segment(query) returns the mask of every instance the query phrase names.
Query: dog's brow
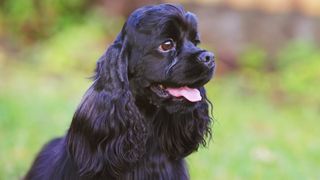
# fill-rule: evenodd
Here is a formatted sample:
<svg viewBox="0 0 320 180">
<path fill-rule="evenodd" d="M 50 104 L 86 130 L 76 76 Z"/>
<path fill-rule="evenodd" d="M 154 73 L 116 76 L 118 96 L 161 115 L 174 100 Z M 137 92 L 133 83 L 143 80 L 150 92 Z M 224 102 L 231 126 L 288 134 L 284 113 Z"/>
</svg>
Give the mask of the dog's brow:
<svg viewBox="0 0 320 180">
<path fill-rule="evenodd" d="M 181 28 L 179 28 L 179 25 L 173 21 L 168 21 L 170 22 L 166 23 L 162 30 L 162 31 L 161 35 L 163 36 L 167 36 L 174 39 L 175 40 L 176 40 L 180 39 L 181 33 Z"/>
</svg>

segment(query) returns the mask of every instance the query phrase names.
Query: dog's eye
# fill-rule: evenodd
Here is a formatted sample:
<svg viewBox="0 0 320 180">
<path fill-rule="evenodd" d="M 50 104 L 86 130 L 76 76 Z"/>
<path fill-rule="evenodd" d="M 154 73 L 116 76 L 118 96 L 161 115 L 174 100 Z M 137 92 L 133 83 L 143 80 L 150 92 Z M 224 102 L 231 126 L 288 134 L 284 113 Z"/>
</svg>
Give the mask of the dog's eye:
<svg viewBox="0 0 320 180">
<path fill-rule="evenodd" d="M 159 47 L 160 51 L 166 52 L 174 48 L 175 46 L 174 42 L 172 41 L 174 40 L 169 39 L 171 40 L 168 40 L 162 43 Z"/>
</svg>

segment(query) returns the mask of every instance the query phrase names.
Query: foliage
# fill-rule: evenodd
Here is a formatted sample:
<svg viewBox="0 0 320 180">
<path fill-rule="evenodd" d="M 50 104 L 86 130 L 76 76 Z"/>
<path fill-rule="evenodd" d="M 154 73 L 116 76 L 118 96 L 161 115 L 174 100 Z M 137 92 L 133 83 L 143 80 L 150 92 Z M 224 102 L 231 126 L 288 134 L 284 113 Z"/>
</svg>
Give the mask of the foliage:
<svg viewBox="0 0 320 180">
<path fill-rule="evenodd" d="M 249 69 L 256 70 L 260 71 L 265 69 L 267 55 L 265 51 L 261 48 L 254 46 L 250 46 L 246 48 L 242 53 L 239 60 L 240 62 L 241 67 L 244 68 Z"/>
<path fill-rule="evenodd" d="M 21 0 L 2 0 L 0 3 L 0 21 L 5 29 L 7 35 L 11 38 L 19 43 L 23 42 L 25 43 L 29 43 L 49 37 L 54 34 L 58 32 L 63 28 L 71 24 L 76 23 L 82 22 L 87 15 L 91 12 L 93 5 L 95 1 L 79 0 L 71 0 L 67 1 L 59 0 L 29 0 L 25 1 Z"/>
<path fill-rule="evenodd" d="M 278 64 L 280 69 L 279 73 L 281 80 L 281 84 L 284 90 L 289 92 L 293 96 L 303 98 L 306 102 L 317 103 L 318 106 L 320 102 L 319 86 L 320 78 L 320 70 L 319 72 L 320 64 L 320 52 L 314 44 L 306 42 L 297 41 L 290 44 L 282 51 L 280 52 Z"/>
</svg>

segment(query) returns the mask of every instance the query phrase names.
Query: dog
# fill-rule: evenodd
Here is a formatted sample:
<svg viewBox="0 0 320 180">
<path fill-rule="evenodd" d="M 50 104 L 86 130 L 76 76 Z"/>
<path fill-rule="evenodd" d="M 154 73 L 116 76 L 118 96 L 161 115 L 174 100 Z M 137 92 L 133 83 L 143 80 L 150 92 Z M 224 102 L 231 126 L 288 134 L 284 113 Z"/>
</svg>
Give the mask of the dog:
<svg viewBox="0 0 320 180">
<path fill-rule="evenodd" d="M 121 31 L 97 63 L 93 82 L 85 94 L 73 117 L 70 127 L 65 136 L 51 141 L 43 147 L 24 179 L 29 180 L 79 180 L 132 179 L 139 180 L 150 179 L 179 180 L 190 179 L 184 158 L 198 149 L 200 145 L 207 145 L 206 141 L 211 138 L 211 128 L 212 120 L 209 115 L 210 102 L 207 98 L 204 86 L 213 76 L 215 68 L 215 61 L 214 54 L 196 46 L 200 43 L 197 27 L 197 18 L 193 13 L 185 11 L 182 6 L 169 4 L 143 6 L 133 12 L 128 18 Z"/>
</svg>

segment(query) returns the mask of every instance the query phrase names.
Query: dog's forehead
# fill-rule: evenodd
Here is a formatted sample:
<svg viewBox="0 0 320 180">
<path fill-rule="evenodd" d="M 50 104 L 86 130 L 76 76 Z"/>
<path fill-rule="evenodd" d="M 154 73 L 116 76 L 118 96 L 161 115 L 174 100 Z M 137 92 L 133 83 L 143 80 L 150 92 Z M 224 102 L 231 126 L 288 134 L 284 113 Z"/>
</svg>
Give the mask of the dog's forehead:
<svg viewBox="0 0 320 180">
<path fill-rule="evenodd" d="M 128 20 L 128 24 L 135 26 L 135 27 L 140 25 L 152 22 L 154 20 L 159 20 L 165 18 L 163 17 L 172 16 L 180 16 L 182 17 L 185 13 L 183 7 L 169 4 L 161 4 L 159 5 L 145 6 L 140 8 L 136 10 L 129 16 Z"/>
<path fill-rule="evenodd" d="M 168 28 L 171 31 L 197 31 L 197 20 L 194 14 L 189 12 L 185 12 L 182 6 L 178 6 L 169 4 L 160 4 L 162 5 L 146 6 L 138 9 L 132 13 L 129 17 L 127 21 L 127 26 L 132 27 L 136 31 L 146 34 L 150 34 L 156 32 L 168 32 Z"/>
<path fill-rule="evenodd" d="M 159 27 L 161 36 L 173 38 L 175 40 L 181 39 L 184 37 L 194 37 L 198 34 L 197 29 L 197 20 L 194 14 L 188 12 L 183 15 L 183 17 L 172 16 L 168 16 L 164 21 Z"/>
</svg>

